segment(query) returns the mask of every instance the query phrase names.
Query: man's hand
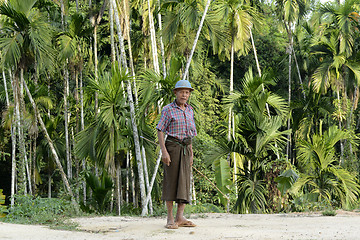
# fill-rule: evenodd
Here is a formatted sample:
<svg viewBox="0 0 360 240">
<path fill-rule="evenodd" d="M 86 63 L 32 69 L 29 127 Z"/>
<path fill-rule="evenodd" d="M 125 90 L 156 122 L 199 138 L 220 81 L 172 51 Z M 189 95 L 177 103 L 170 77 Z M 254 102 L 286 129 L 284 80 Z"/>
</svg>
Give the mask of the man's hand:
<svg viewBox="0 0 360 240">
<path fill-rule="evenodd" d="M 168 166 L 170 166 L 170 163 L 171 161 L 169 153 L 167 151 L 165 146 L 164 133 L 158 130 L 158 136 L 159 144 L 161 149 L 162 155 L 162 161 Z"/>
<path fill-rule="evenodd" d="M 171 161 L 170 156 L 166 150 L 164 151 L 162 151 L 162 161 L 168 166 L 170 166 Z"/>
</svg>

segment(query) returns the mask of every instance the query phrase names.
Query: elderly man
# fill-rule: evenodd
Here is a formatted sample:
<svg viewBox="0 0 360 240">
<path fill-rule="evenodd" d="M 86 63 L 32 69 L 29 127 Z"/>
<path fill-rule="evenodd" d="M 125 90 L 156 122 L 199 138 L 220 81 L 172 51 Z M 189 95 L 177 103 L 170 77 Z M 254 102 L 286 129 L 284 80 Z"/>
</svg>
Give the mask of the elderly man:
<svg viewBox="0 0 360 240">
<path fill-rule="evenodd" d="M 179 80 L 176 84 L 173 90 L 176 98 L 173 102 L 165 106 L 162 111 L 161 118 L 157 126 L 159 143 L 162 153 L 162 159 L 164 168 L 163 191 L 162 200 L 166 201 L 167 211 L 167 221 L 166 228 L 171 229 L 176 229 L 179 227 L 195 227 L 196 225 L 182 216 L 186 205 L 190 201 L 189 197 L 190 189 L 190 178 L 191 168 L 193 161 L 192 138 L 197 135 L 194 118 L 193 108 L 187 102 L 193 89 L 189 81 L 185 80 Z M 175 219 L 173 215 L 173 200 L 178 204 L 177 213 Z M 164 134 L 168 135 L 165 142 Z"/>
</svg>

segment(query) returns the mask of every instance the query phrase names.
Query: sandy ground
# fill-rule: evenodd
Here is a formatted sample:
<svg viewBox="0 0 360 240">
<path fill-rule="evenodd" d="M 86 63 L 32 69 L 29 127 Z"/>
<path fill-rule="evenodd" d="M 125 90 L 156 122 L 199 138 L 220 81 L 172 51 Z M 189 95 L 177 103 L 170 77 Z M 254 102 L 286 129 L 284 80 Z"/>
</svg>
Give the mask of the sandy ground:
<svg viewBox="0 0 360 240">
<path fill-rule="evenodd" d="M 360 213 L 339 211 L 336 216 L 323 216 L 319 213 L 303 214 L 271 214 L 265 215 L 261 214 L 234 215 L 236 214 L 199 214 L 190 216 L 192 221 L 198 225 L 196 228 L 181 228 L 174 230 L 169 230 L 164 228 L 165 222 L 165 218 L 160 218 L 150 217 L 146 218 L 136 217 L 107 217 L 77 218 L 72 220 L 79 224 L 78 231 L 70 231 L 52 230 L 45 226 L 23 225 L 3 223 L 0 222 L 0 239 L 17 239 L 22 240 L 31 239 L 37 239 L 41 240 L 48 239 L 74 239 L 78 240 L 82 239 L 87 240 L 98 239 L 122 239 L 126 240 L 137 239 L 179 239 L 183 240 L 192 239 L 196 240 L 241 239 L 312 239 L 339 239 L 343 240 L 360 239 Z"/>
</svg>

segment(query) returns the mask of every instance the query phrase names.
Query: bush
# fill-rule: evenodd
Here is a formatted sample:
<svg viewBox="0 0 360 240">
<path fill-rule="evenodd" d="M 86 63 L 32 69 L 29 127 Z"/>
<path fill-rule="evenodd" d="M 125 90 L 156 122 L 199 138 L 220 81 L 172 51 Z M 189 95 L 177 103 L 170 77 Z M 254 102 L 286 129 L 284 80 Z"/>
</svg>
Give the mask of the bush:
<svg viewBox="0 0 360 240">
<path fill-rule="evenodd" d="M 5 205 L 4 207 L 5 201 L 5 195 L 3 195 L 3 189 L 0 189 L 0 218 L 7 216 L 5 214 L 7 208 L 6 207 Z"/>
<path fill-rule="evenodd" d="M 335 216 L 337 214 L 335 210 L 333 209 L 327 209 L 323 211 L 322 214 L 324 216 Z"/>
<path fill-rule="evenodd" d="M 65 225 L 65 220 L 76 215 L 76 211 L 74 207 L 70 201 L 54 198 L 46 198 L 34 197 L 30 195 L 15 195 L 15 203 L 13 208 L 9 208 L 7 216 L 3 220 L 7 222 L 26 224 L 42 224 L 54 226 L 61 226 Z"/>
<path fill-rule="evenodd" d="M 291 201 L 291 211 L 294 212 L 300 212 L 319 211 L 323 211 L 328 209 L 332 209 L 333 207 L 337 205 L 337 203 L 334 199 L 331 203 L 325 200 L 321 201 L 317 201 L 317 195 L 315 194 L 305 194 L 299 197 L 298 197 Z"/>
</svg>

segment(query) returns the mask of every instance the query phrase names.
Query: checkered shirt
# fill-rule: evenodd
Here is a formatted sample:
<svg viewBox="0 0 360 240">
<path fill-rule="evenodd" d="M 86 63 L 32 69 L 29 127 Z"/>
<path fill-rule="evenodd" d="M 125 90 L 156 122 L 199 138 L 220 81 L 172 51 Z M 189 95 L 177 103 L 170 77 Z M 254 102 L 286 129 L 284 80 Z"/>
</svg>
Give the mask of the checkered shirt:
<svg viewBox="0 0 360 240">
<path fill-rule="evenodd" d="M 161 131 L 164 132 L 170 136 L 183 140 L 185 137 L 189 136 L 193 137 L 197 135 L 196 127 L 195 125 L 193 108 L 188 104 L 185 105 L 185 110 L 183 110 L 177 105 L 175 101 L 164 107 L 162 111 L 160 120 L 156 128 Z"/>
</svg>

